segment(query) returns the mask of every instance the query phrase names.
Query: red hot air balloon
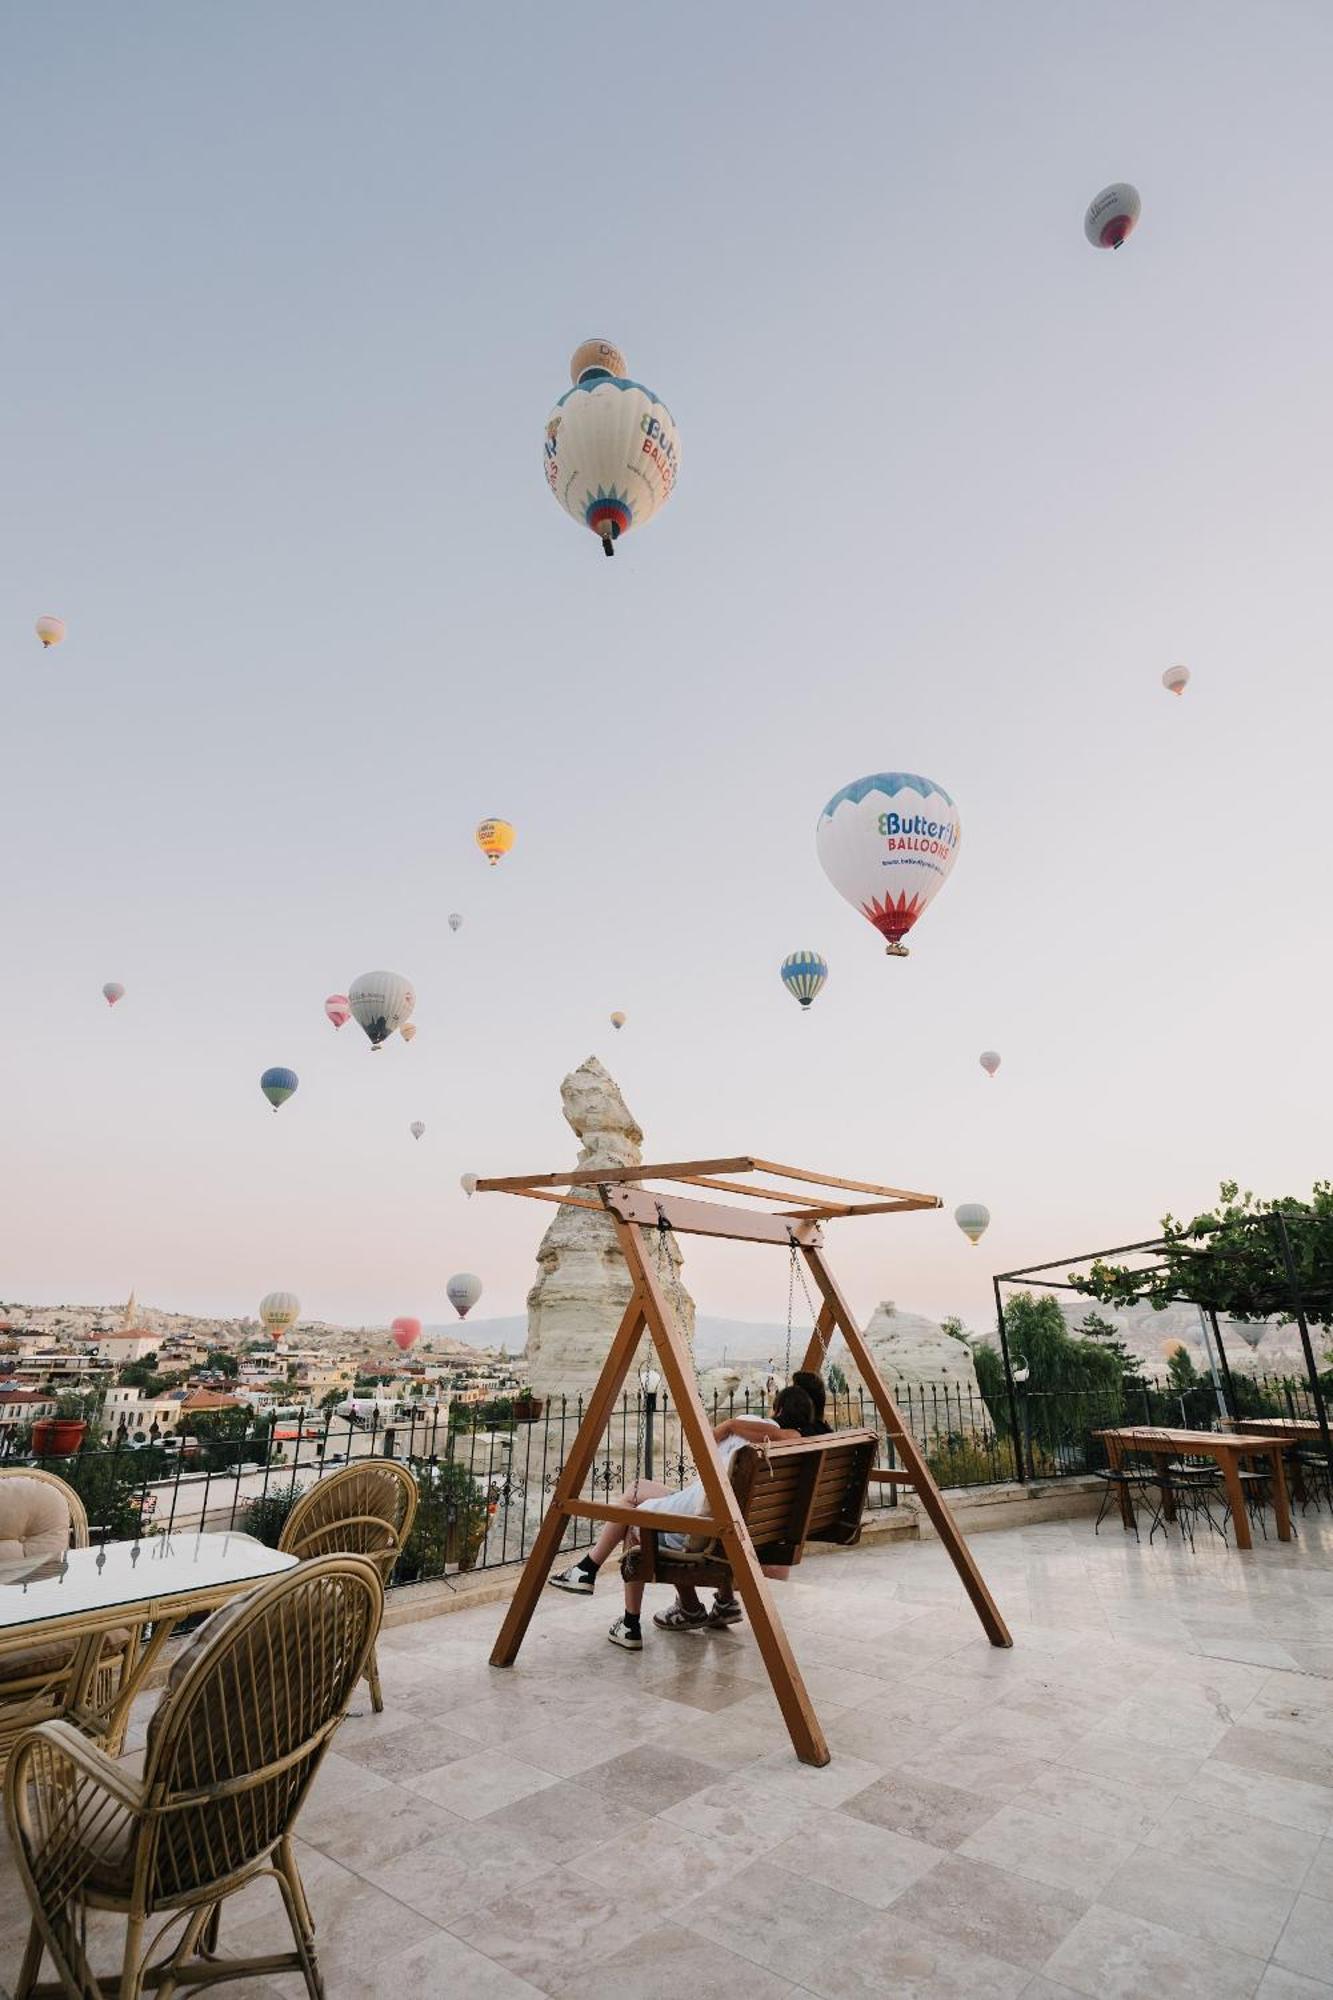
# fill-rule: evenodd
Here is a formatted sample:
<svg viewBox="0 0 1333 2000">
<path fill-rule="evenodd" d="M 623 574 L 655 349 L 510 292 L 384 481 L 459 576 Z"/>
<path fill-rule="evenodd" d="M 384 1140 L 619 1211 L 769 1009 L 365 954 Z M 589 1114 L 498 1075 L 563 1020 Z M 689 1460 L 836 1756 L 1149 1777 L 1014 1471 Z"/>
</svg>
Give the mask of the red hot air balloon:
<svg viewBox="0 0 1333 2000">
<path fill-rule="evenodd" d="M 404 1353 L 408 1352 L 421 1335 L 422 1327 L 419 1319 L 407 1316 L 401 1316 L 392 1321 L 391 1334 L 395 1344 Z"/>
<path fill-rule="evenodd" d="M 340 994 L 332 994 L 325 1000 L 324 1009 L 327 1017 L 337 1031 L 351 1018 L 351 1011 L 347 996 Z"/>
</svg>

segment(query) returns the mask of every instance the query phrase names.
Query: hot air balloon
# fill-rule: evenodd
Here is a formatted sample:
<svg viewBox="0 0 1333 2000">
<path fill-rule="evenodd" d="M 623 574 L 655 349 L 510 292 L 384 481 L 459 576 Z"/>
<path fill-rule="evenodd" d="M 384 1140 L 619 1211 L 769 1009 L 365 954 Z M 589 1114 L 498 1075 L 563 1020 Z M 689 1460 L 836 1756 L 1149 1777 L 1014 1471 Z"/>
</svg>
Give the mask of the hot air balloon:
<svg viewBox="0 0 1333 2000">
<path fill-rule="evenodd" d="M 413 1346 L 422 1333 L 422 1326 L 419 1319 L 407 1316 L 401 1316 L 392 1321 L 391 1334 L 394 1342 L 401 1351 L 405 1353 Z"/>
<path fill-rule="evenodd" d="M 982 1052 L 979 1058 L 980 1065 L 990 1077 L 994 1076 L 1001 1062 L 1001 1058 L 997 1051 L 990 1050 Z"/>
<path fill-rule="evenodd" d="M 261 1090 L 275 1111 L 293 1095 L 299 1086 L 299 1079 L 293 1070 L 283 1067 L 274 1067 L 266 1070 L 262 1075 L 260 1081 Z"/>
<path fill-rule="evenodd" d="M 460 1176 L 460 1184 L 469 1200 L 475 1191 L 480 1176 L 471 1172 L 467 1172 Z"/>
<path fill-rule="evenodd" d="M 58 617 L 44 614 L 35 621 L 35 632 L 45 650 L 62 642 L 66 634 L 65 621 Z"/>
<path fill-rule="evenodd" d="M 450 1277 L 446 1286 L 447 1296 L 460 1318 L 464 1318 L 482 1295 L 482 1283 L 475 1275 L 468 1273 L 459 1273 Z"/>
<path fill-rule="evenodd" d="M 113 1007 L 124 997 L 125 989 L 121 983 L 116 981 L 109 981 L 104 984 L 101 991 L 109 1006 Z"/>
<path fill-rule="evenodd" d="M 954 1218 L 957 1225 L 968 1238 L 975 1248 L 989 1225 L 990 1217 L 989 1211 L 983 1204 L 967 1203 L 956 1208 Z"/>
<path fill-rule="evenodd" d="M 653 517 L 673 492 L 679 465 L 680 444 L 672 414 L 653 392 L 629 378 L 623 355 L 607 342 L 584 341 L 571 359 L 572 388 L 560 398 L 545 425 L 545 473 L 552 493 L 572 517 L 600 537 L 605 555 L 612 556 L 617 538 Z"/>
<path fill-rule="evenodd" d="M 325 1000 L 324 1008 L 325 1014 L 337 1031 L 351 1018 L 351 1011 L 346 994 L 332 994 Z"/>
<path fill-rule="evenodd" d="M 423 1121 L 417 1120 L 412 1122 L 409 1128 L 414 1139 L 418 1141 L 423 1135 L 426 1128 Z"/>
<path fill-rule="evenodd" d="M 360 975 L 349 988 L 348 1001 L 352 1015 L 368 1036 L 374 1052 L 378 1052 L 384 1042 L 410 1019 L 415 1007 L 415 993 L 409 981 L 397 973 L 382 970 Z"/>
<path fill-rule="evenodd" d="M 475 836 L 476 841 L 492 866 L 498 865 L 499 860 L 513 848 L 517 834 L 511 823 L 501 819 L 486 819 L 479 824 Z"/>
<path fill-rule="evenodd" d="M 827 980 L 828 964 L 816 950 L 804 949 L 792 953 L 782 962 L 780 976 L 787 989 L 799 1003 L 803 1012 L 807 1012 Z"/>
<path fill-rule="evenodd" d="M 612 1012 L 609 1017 L 612 1026 L 617 1031 L 621 1030 L 625 1024 L 626 1018 L 625 1013 L 617 1010 Z"/>
<path fill-rule="evenodd" d="M 1086 238 L 1093 247 L 1118 250 L 1137 224 L 1141 210 L 1140 196 L 1132 184 L 1118 183 L 1105 188 L 1094 198 L 1085 215 L 1084 225 Z"/>
<path fill-rule="evenodd" d="M 408 1020 L 399 1031 L 401 1039 L 406 1043 L 410 1044 L 417 1032 L 416 1025 Z"/>
<path fill-rule="evenodd" d="M 959 813 L 951 797 L 930 779 L 906 773 L 873 774 L 844 787 L 825 805 L 817 826 L 817 855 L 832 884 L 884 935 L 888 955 L 908 956 L 903 940 L 943 884 L 954 864 L 960 839 Z"/>
<path fill-rule="evenodd" d="M 457 933 L 463 922 L 462 913 L 454 912 L 449 914 L 448 919 L 448 924 L 451 932 Z"/>
<path fill-rule="evenodd" d="M 1268 1330 L 1267 1323 L 1262 1321 L 1233 1321 L 1236 1330 L 1252 1351 L 1257 1349 L 1263 1340 Z"/>
<path fill-rule="evenodd" d="M 1181 696 L 1191 677 L 1189 669 L 1181 663 L 1168 668 L 1162 675 L 1162 685 L 1176 696 Z"/>
<path fill-rule="evenodd" d="M 299 1321 L 300 1303 L 296 1295 L 289 1292 L 274 1292 L 265 1296 L 260 1305 L 259 1312 L 260 1319 L 265 1329 L 276 1342 Z"/>
</svg>

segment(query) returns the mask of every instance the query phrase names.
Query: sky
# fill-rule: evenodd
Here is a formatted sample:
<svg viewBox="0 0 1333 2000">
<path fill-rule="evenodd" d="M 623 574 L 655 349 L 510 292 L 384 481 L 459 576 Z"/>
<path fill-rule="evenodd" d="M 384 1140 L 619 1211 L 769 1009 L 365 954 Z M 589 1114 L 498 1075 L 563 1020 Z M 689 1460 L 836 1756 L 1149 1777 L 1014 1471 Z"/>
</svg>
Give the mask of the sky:
<svg viewBox="0 0 1333 2000">
<path fill-rule="evenodd" d="M 280 1287 L 322 1320 L 445 1319 L 452 1271 L 483 1278 L 482 1315 L 520 1312 L 547 1214 L 533 1203 L 462 1195 L 458 1175 L 553 1170 L 573 1161 L 558 1082 L 594 1051 L 613 1069 L 657 1159 L 747 1153 L 941 1194 L 945 1211 L 833 1225 L 828 1248 L 851 1297 L 988 1323 L 991 1272 L 1133 1239 L 1206 1204 L 1224 1175 L 1266 1193 L 1301 1192 L 1328 1169 L 1330 376 L 1333 270 L 1322 243 L 1332 156 L 1333 14 L 1324 4 L 1068 5 L 621 6 L 614 15 L 337 0 L 122 9 L 79 1 L 8 13 L 1 30 L 0 811 L 0 1295 L 240 1314 Z M 682 469 L 670 505 L 607 560 L 545 490 L 542 435 L 577 341 L 610 337 L 677 417 Z M 896 962 L 817 865 L 816 816 L 842 784 L 892 768 L 929 774 L 958 800 L 963 840 L 954 873 Z M 786 1271 L 762 1249 L 689 1243 L 686 1274 L 702 1311 L 781 1319 Z M 416 983 L 418 1039 L 382 1052 L 324 1021 L 323 997 L 382 965 Z M 1121 178 L 1141 189 L 1142 223 L 1121 253 L 1094 253 L 1081 230 L 1090 197 Z M 782 957 L 808 945 L 829 959 L 829 985 L 806 1017 L 779 983 Z M 491 871 L 471 838 L 484 815 L 515 822 L 516 850 Z M 301 1090 L 275 1118 L 257 1088 L 267 1065 L 294 1066 Z M 992 1228 L 974 1250 L 951 1220 L 957 1202 L 986 1202 Z M 64 616 L 66 643 L 43 654 L 32 621 Z M 1193 677 L 1178 701 L 1159 678 L 1179 660 Z"/>
</svg>

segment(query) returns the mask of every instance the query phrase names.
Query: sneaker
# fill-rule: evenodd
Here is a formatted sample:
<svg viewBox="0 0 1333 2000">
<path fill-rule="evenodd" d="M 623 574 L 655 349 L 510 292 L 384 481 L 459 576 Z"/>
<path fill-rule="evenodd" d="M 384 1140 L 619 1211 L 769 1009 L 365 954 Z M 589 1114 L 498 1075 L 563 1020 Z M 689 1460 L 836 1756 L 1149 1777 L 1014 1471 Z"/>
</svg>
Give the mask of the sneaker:
<svg viewBox="0 0 1333 2000">
<path fill-rule="evenodd" d="M 643 1642 L 640 1632 L 636 1630 L 632 1631 L 622 1616 L 610 1629 L 608 1635 L 610 1642 L 627 1650 L 643 1650 Z"/>
<path fill-rule="evenodd" d="M 572 1593 L 589 1595 L 593 1594 L 595 1587 L 595 1573 L 590 1575 L 579 1563 L 562 1572 L 551 1574 L 547 1580 L 549 1585 Z"/>
<path fill-rule="evenodd" d="M 707 1624 L 709 1613 L 701 1606 L 697 1611 L 689 1611 L 678 1602 L 664 1612 L 654 1614 L 654 1624 L 664 1630 L 675 1632 L 698 1629 Z"/>
<path fill-rule="evenodd" d="M 712 1608 L 706 1613 L 705 1623 L 716 1630 L 742 1621 L 743 1615 L 742 1607 L 736 1598 L 723 1599 L 715 1596 Z"/>
</svg>

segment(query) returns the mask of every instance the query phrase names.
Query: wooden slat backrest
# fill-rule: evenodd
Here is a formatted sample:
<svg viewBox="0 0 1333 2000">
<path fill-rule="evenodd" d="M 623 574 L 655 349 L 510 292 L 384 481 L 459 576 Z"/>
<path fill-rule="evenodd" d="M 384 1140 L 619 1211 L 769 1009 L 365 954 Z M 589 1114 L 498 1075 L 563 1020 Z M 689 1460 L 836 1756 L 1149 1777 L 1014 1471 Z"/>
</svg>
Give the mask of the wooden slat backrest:
<svg viewBox="0 0 1333 2000">
<path fill-rule="evenodd" d="M 777 1545 L 798 1552 L 787 1559 L 797 1561 L 807 1539 L 842 1539 L 859 1521 L 877 1445 L 875 1434 L 869 1430 L 838 1433 L 771 1448 L 766 1455 L 760 1447 L 749 1447 L 732 1461 L 732 1478 L 746 1524 L 756 1548 Z"/>
</svg>

